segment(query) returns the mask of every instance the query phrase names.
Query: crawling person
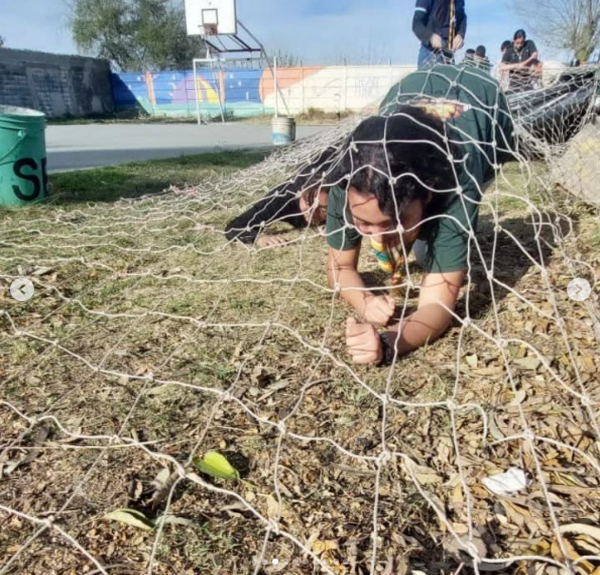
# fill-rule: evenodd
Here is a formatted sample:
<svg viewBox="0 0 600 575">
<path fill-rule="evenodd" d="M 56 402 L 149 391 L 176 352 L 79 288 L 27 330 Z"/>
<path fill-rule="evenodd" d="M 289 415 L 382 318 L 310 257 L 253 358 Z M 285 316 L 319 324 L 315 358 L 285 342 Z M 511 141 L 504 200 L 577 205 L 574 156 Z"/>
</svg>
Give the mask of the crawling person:
<svg viewBox="0 0 600 575">
<path fill-rule="evenodd" d="M 282 246 L 288 243 L 288 236 L 281 234 L 269 234 L 266 229 L 269 225 L 280 222 L 288 224 L 297 229 L 322 226 L 326 223 L 329 190 L 335 185 L 344 185 L 344 177 L 336 167 L 341 152 L 347 144 L 341 141 L 337 145 L 333 144 L 317 155 L 316 159 L 303 166 L 291 180 L 273 188 L 267 195 L 243 213 L 228 223 L 224 232 L 229 242 L 237 240 L 245 244 L 254 244 L 258 247 L 263 248 Z M 389 274 L 390 285 L 397 285 L 403 281 L 405 270 L 404 260 L 397 247 L 386 240 L 381 242 L 376 238 L 371 238 L 371 248 L 382 270 Z"/>
<path fill-rule="evenodd" d="M 496 81 L 489 74 L 474 68 L 439 65 L 409 75 L 391 90 L 380 108 L 380 115 L 363 121 L 353 133 L 338 169 L 346 174 L 346 187 L 334 186 L 328 194 L 327 239 L 329 247 L 327 274 L 330 287 L 338 289 L 343 299 L 354 308 L 361 321 L 349 318 L 346 333 L 349 353 L 355 363 L 380 365 L 392 363 L 395 358 L 438 338 L 449 328 L 474 247 L 474 243 L 481 194 L 501 164 L 512 157 L 512 122 L 506 101 Z M 395 301 L 391 296 L 373 293 L 367 289 L 357 269 L 363 237 L 386 245 L 394 245 L 404 261 L 413 245 L 424 269 L 417 311 L 394 323 Z"/>
<path fill-rule="evenodd" d="M 297 229 L 322 225 L 326 222 L 327 196 L 330 185 L 328 178 L 340 147 L 333 145 L 318 154 L 316 158 L 304 165 L 291 180 L 275 187 L 263 198 L 227 224 L 225 231 L 226 238 L 230 241 L 237 240 L 245 244 L 254 244 L 262 248 L 284 245 L 289 239 L 281 234 L 270 234 L 266 232 L 267 226 L 279 222 L 286 223 Z"/>
</svg>

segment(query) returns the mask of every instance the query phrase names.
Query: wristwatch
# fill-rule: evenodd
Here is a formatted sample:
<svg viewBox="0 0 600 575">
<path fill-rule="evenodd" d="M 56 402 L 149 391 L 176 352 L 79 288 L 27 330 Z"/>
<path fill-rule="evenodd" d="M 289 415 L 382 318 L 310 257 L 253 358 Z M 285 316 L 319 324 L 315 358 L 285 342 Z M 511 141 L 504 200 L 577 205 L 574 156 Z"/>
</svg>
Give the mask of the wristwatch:
<svg viewBox="0 0 600 575">
<path fill-rule="evenodd" d="M 383 357 L 378 366 L 388 366 L 392 364 L 396 355 L 396 351 L 394 346 L 390 340 L 390 338 L 387 332 L 379 333 L 383 348 Z"/>
</svg>

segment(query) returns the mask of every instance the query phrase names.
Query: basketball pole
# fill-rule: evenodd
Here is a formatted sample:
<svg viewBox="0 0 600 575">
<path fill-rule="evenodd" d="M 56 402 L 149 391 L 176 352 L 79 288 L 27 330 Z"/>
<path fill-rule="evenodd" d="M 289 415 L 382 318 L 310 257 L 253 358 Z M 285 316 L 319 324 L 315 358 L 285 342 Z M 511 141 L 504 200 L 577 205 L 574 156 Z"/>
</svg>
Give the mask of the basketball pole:
<svg viewBox="0 0 600 575">
<path fill-rule="evenodd" d="M 279 117 L 278 109 L 279 107 L 279 97 L 278 82 L 278 78 L 277 74 L 278 68 L 277 58 L 276 55 L 273 59 L 273 68 L 274 72 L 273 73 L 275 93 L 275 118 Z"/>
<path fill-rule="evenodd" d="M 259 61 L 261 70 L 268 67 L 274 81 L 275 117 L 279 117 L 281 100 L 287 115 L 291 117 L 289 106 L 279 84 L 279 69 L 277 59 L 269 57 L 264 46 L 258 39 L 236 16 L 235 0 L 185 0 L 188 36 L 198 35 L 202 37 L 206 51 L 206 58 L 194 58 L 193 74 L 196 99 L 196 111 L 198 123 L 202 124 L 202 108 L 200 99 L 198 78 L 199 68 L 207 64 L 211 67 L 215 89 L 217 95 L 222 123 L 226 122 L 224 109 L 226 89 L 222 75 L 228 64 L 237 60 L 247 62 Z M 223 31 L 220 35 L 219 9 L 224 9 Z M 246 59 L 229 57 L 231 54 L 247 54 Z M 222 73 L 217 80 L 216 67 Z M 244 32 L 246 36 L 238 34 L 238 28 Z M 260 53 L 260 57 L 255 57 L 254 53 Z M 223 42 L 228 39 L 229 43 Z"/>
<path fill-rule="evenodd" d="M 197 76 L 197 62 L 195 58 L 193 61 L 193 71 L 194 87 L 194 91 L 196 103 L 196 109 L 197 121 L 198 125 L 201 125 L 201 115 L 199 97 L 198 91 Z"/>
<path fill-rule="evenodd" d="M 275 68 L 273 65 L 267 54 L 265 47 L 240 20 L 237 20 L 238 26 L 248 34 L 248 36 L 260 47 L 261 56 L 266 62 L 273 76 L 275 85 L 276 107 L 276 117 L 278 117 L 278 99 L 281 98 L 285 107 L 288 117 L 291 116 L 287 102 L 279 86 L 277 74 L 276 62 L 276 58 L 274 58 L 275 64 Z"/>
</svg>

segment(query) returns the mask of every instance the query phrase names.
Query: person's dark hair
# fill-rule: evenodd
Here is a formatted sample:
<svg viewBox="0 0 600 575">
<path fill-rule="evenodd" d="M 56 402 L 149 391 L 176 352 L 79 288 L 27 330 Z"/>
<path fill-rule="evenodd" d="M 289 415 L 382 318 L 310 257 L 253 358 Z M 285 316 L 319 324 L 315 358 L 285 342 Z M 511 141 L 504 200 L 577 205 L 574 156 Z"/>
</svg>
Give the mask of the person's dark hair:
<svg viewBox="0 0 600 575">
<path fill-rule="evenodd" d="M 457 184 L 454 170 L 448 154 L 457 161 L 463 156 L 461 150 L 453 144 L 444 141 L 444 126 L 443 121 L 416 106 L 400 106 L 394 115 L 387 117 L 377 116 L 366 119 L 353 132 L 349 149 L 339 168 L 348 174 L 348 186 L 356 189 L 360 194 L 376 196 L 380 210 L 397 224 L 399 215 L 413 200 L 426 200 L 430 190 L 447 191 L 456 188 Z M 436 213 L 447 201 L 450 193 L 434 193 L 426 213 Z"/>
<path fill-rule="evenodd" d="M 521 29 L 520 29 L 516 31 L 514 35 L 513 40 L 517 40 L 517 39 L 521 38 L 524 40 L 528 39 L 527 38 L 525 30 Z"/>
<path fill-rule="evenodd" d="M 501 52 L 503 52 L 511 47 L 512 43 L 510 40 L 506 40 L 502 43 L 501 48 Z"/>
<path fill-rule="evenodd" d="M 467 55 L 474 55 L 476 54 L 476 50 L 472 49 L 467 49 L 466 52 Z"/>
<path fill-rule="evenodd" d="M 475 51 L 476 56 L 483 58 L 486 56 L 486 47 L 482 45 L 479 45 Z"/>
<path fill-rule="evenodd" d="M 317 197 L 321 191 L 328 192 L 328 188 L 318 185 L 314 185 L 314 186 L 307 188 L 302 191 L 302 195 L 304 199 L 308 205 L 314 207 L 317 201 Z"/>
</svg>

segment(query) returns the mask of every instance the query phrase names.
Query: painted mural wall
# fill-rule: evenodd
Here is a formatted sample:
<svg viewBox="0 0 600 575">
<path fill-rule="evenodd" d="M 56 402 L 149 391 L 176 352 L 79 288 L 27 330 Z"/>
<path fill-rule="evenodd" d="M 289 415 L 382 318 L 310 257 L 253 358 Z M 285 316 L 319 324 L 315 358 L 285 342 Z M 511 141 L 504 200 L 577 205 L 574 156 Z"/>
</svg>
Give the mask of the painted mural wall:
<svg viewBox="0 0 600 575">
<path fill-rule="evenodd" d="M 274 78 L 270 70 L 256 69 L 198 70 L 195 84 L 193 71 L 180 71 L 133 74 L 112 74 L 112 84 L 116 110 L 142 109 L 152 115 L 194 116 L 199 112 L 204 117 L 218 117 L 223 113 L 228 119 L 274 113 L 276 105 L 281 113 L 298 114 L 311 108 L 332 112 L 361 110 L 380 101 L 391 87 L 403 77 L 414 70 L 413 66 L 350 67 L 326 67 L 283 68 L 278 71 L 279 93 L 276 94 Z"/>
</svg>

